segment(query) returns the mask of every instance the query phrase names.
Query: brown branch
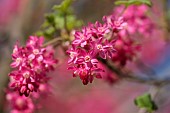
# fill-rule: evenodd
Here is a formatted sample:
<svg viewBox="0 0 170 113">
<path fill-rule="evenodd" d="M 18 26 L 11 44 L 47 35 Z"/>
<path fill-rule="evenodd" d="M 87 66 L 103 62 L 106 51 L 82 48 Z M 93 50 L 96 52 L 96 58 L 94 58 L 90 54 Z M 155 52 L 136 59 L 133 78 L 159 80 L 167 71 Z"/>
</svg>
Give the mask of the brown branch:
<svg viewBox="0 0 170 113">
<path fill-rule="evenodd" d="M 162 17 L 164 29 L 164 36 L 166 41 L 169 42 L 170 40 L 169 36 L 170 30 L 169 22 L 168 13 L 168 6 L 167 5 L 168 1 L 166 0 L 162 0 L 163 6 L 163 16 Z"/>
<path fill-rule="evenodd" d="M 139 59 L 136 61 L 136 63 L 137 67 L 141 70 L 140 71 L 147 75 L 154 76 L 152 75 L 156 75 L 156 72 L 149 66 L 144 63 L 144 62 Z"/>
<path fill-rule="evenodd" d="M 99 59 L 102 63 L 106 65 L 110 70 L 117 74 L 117 75 L 120 79 L 139 83 L 144 83 L 157 86 L 170 84 L 170 79 L 158 79 L 155 77 L 156 78 L 150 77 L 145 78 L 138 76 L 136 76 L 131 73 L 124 72 L 120 69 L 117 68 L 107 61 L 108 60 Z"/>
<path fill-rule="evenodd" d="M 45 47 L 49 45 L 54 45 L 58 43 L 62 43 L 60 42 L 64 39 L 62 38 L 59 37 L 55 38 L 51 40 L 44 44 L 43 45 L 42 47 Z"/>
</svg>

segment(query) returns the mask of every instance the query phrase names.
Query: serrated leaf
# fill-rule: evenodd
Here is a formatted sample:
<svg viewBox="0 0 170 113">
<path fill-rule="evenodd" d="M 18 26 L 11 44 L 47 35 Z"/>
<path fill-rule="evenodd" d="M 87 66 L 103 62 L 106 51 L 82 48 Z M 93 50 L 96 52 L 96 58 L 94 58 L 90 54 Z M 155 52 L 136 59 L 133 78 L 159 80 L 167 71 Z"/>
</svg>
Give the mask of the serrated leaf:
<svg viewBox="0 0 170 113">
<path fill-rule="evenodd" d="M 151 99 L 151 95 L 149 94 L 144 94 L 144 95 L 137 97 L 134 102 L 135 102 L 136 106 L 138 106 L 140 108 L 144 108 L 149 112 L 151 113 L 152 112 L 158 109 L 157 108 L 157 107 L 153 100 Z"/>
</svg>

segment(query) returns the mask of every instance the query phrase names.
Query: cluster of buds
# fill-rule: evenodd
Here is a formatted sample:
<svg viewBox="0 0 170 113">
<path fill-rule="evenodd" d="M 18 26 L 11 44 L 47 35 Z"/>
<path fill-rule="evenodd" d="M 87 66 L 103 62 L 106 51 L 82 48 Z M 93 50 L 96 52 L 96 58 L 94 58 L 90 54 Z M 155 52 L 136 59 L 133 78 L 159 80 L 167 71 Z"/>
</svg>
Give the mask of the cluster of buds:
<svg viewBox="0 0 170 113">
<path fill-rule="evenodd" d="M 72 47 L 66 52 L 70 55 L 70 58 L 68 62 L 69 64 L 73 64 L 74 65 L 68 68 L 74 71 L 73 74 L 74 77 L 79 76 L 85 86 L 87 84 L 90 82 L 91 84 L 94 78 L 102 78 L 101 73 L 105 71 L 99 66 L 99 63 L 98 58 L 106 59 L 108 58 L 112 59 L 113 57 L 113 55 L 116 51 L 114 47 L 117 37 L 117 34 L 122 30 L 126 28 L 127 24 L 122 17 L 117 18 L 112 15 L 108 16 L 104 16 L 103 19 L 103 23 L 98 22 L 98 21 L 94 24 L 90 24 L 86 27 L 85 27 L 80 31 L 75 31 L 74 38 L 75 36 L 75 38 L 72 43 Z"/>
<path fill-rule="evenodd" d="M 38 90 L 39 86 L 41 83 L 45 83 L 47 82 L 49 78 L 47 77 L 46 73 L 54 69 L 54 67 L 57 62 L 57 61 L 54 57 L 54 52 L 52 48 L 52 47 L 49 46 L 45 48 L 42 47 L 43 45 L 44 38 L 42 37 L 39 38 L 35 36 L 30 36 L 29 39 L 24 47 L 20 47 L 18 43 L 14 46 L 12 57 L 13 61 L 11 64 L 11 67 L 16 69 L 9 73 L 10 79 L 10 87 L 13 87 L 14 90 L 18 90 L 20 95 L 22 95 L 29 96 L 30 92 L 35 92 Z"/>
</svg>

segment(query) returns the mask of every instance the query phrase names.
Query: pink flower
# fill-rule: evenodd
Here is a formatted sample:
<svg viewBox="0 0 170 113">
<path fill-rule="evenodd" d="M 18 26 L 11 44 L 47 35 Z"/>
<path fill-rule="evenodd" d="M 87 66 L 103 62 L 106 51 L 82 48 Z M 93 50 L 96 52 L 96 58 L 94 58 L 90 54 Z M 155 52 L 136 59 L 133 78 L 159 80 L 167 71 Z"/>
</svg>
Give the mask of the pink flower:
<svg viewBox="0 0 170 113">
<path fill-rule="evenodd" d="M 105 52 L 106 55 L 110 58 L 112 58 L 113 53 L 115 53 L 116 49 L 115 51 L 114 46 L 115 40 L 110 41 L 110 43 L 107 39 L 105 42 L 105 46 L 103 46 L 103 48 Z"/>
<path fill-rule="evenodd" d="M 128 23 L 124 22 L 124 18 L 122 17 L 116 18 L 112 15 L 108 16 L 105 16 L 103 17 L 103 21 L 107 23 L 109 27 L 114 31 L 112 32 L 117 32 L 123 29 L 128 25 L 126 24 Z"/>
<path fill-rule="evenodd" d="M 73 76 L 75 77 L 79 76 L 82 81 L 83 84 L 86 85 L 90 82 L 91 84 L 92 82 L 94 78 L 94 77 L 99 79 L 102 78 L 101 74 L 99 73 L 104 72 L 103 70 L 97 67 L 95 67 L 89 68 L 84 65 L 78 65 L 77 67 L 73 66 L 74 67 L 70 67 L 67 69 L 75 71 L 73 72 Z"/>
<path fill-rule="evenodd" d="M 68 50 L 67 51 L 68 55 L 69 53 L 70 59 L 68 61 L 69 65 L 71 63 L 76 63 L 79 53 L 79 49 L 74 46 L 76 45 L 72 45 L 72 46 L 73 47 Z"/>
<path fill-rule="evenodd" d="M 104 44 L 101 42 L 103 42 L 103 38 L 102 37 L 100 38 L 95 41 L 94 41 L 92 45 L 94 46 L 94 50 L 97 54 L 98 53 L 101 58 L 106 59 L 106 52 L 103 47 Z"/>
<path fill-rule="evenodd" d="M 107 24 L 102 24 L 97 21 L 96 21 L 95 25 L 92 27 L 91 28 L 91 29 L 93 33 L 94 38 L 95 37 L 102 37 L 108 33 L 110 32 L 110 30 Z M 95 36 L 95 35 L 96 35 L 97 36 Z"/>
<path fill-rule="evenodd" d="M 75 45 L 81 45 L 79 46 L 84 47 L 91 38 L 91 34 L 89 33 L 88 32 L 87 28 L 83 28 L 82 32 L 76 31 L 74 35 L 75 36 L 75 40 L 71 43 Z"/>
<path fill-rule="evenodd" d="M 113 54 L 112 61 L 119 64 L 121 66 L 125 66 L 127 62 L 128 61 L 132 61 L 135 56 L 136 56 L 137 52 L 139 52 L 140 48 L 140 45 L 135 44 L 134 40 L 128 38 L 124 38 L 120 36 L 118 40 L 115 42 L 115 46 L 116 52 Z"/>
<path fill-rule="evenodd" d="M 95 59 L 95 55 L 94 51 L 91 51 L 87 53 L 86 51 L 81 51 L 81 55 L 77 60 L 76 64 L 83 64 L 88 65 L 86 66 L 90 68 L 94 66 L 92 65 L 95 65 L 99 62 L 97 61 L 99 60 Z"/>
</svg>

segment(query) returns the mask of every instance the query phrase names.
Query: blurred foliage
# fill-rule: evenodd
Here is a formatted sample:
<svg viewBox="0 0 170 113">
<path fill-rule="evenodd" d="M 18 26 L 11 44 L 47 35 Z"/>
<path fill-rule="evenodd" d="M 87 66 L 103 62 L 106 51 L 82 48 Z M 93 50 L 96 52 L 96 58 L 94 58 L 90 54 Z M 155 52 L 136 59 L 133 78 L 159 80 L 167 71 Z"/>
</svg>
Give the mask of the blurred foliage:
<svg viewBox="0 0 170 113">
<path fill-rule="evenodd" d="M 55 10 L 58 10 L 64 13 L 67 13 L 69 8 L 73 1 L 74 0 L 64 0 L 60 5 L 56 5 L 52 8 Z"/>
<path fill-rule="evenodd" d="M 59 35 L 60 35 L 62 29 L 63 31 L 64 29 L 68 31 L 69 32 L 73 29 L 82 26 L 83 22 L 82 21 L 77 19 L 73 12 L 73 10 L 71 6 L 71 5 L 73 1 L 74 0 L 65 0 L 59 5 L 54 5 L 52 9 L 53 9 L 53 12 L 51 13 L 46 14 L 45 17 L 45 21 L 42 25 L 40 29 L 40 30 L 35 34 L 39 36 L 43 36 L 49 39 L 53 38 Z"/>
<path fill-rule="evenodd" d="M 140 108 L 144 108 L 150 113 L 151 113 L 156 110 L 158 109 L 155 103 L 151 98 L 151 95 L 149 94 L 146 94 L 139 96 L 134 100 L 136 101 L 134 101 L 136 105 Z"/>
<path fill-rule="evenodd" d="M 152 2 L 149 0 L 119 0 L 115 2 L 115 5 L 125 5 L 127 7 L 131 5 L 138 5 L 145 4 L 151 7 L 152 6 Z"/>
</svg>

